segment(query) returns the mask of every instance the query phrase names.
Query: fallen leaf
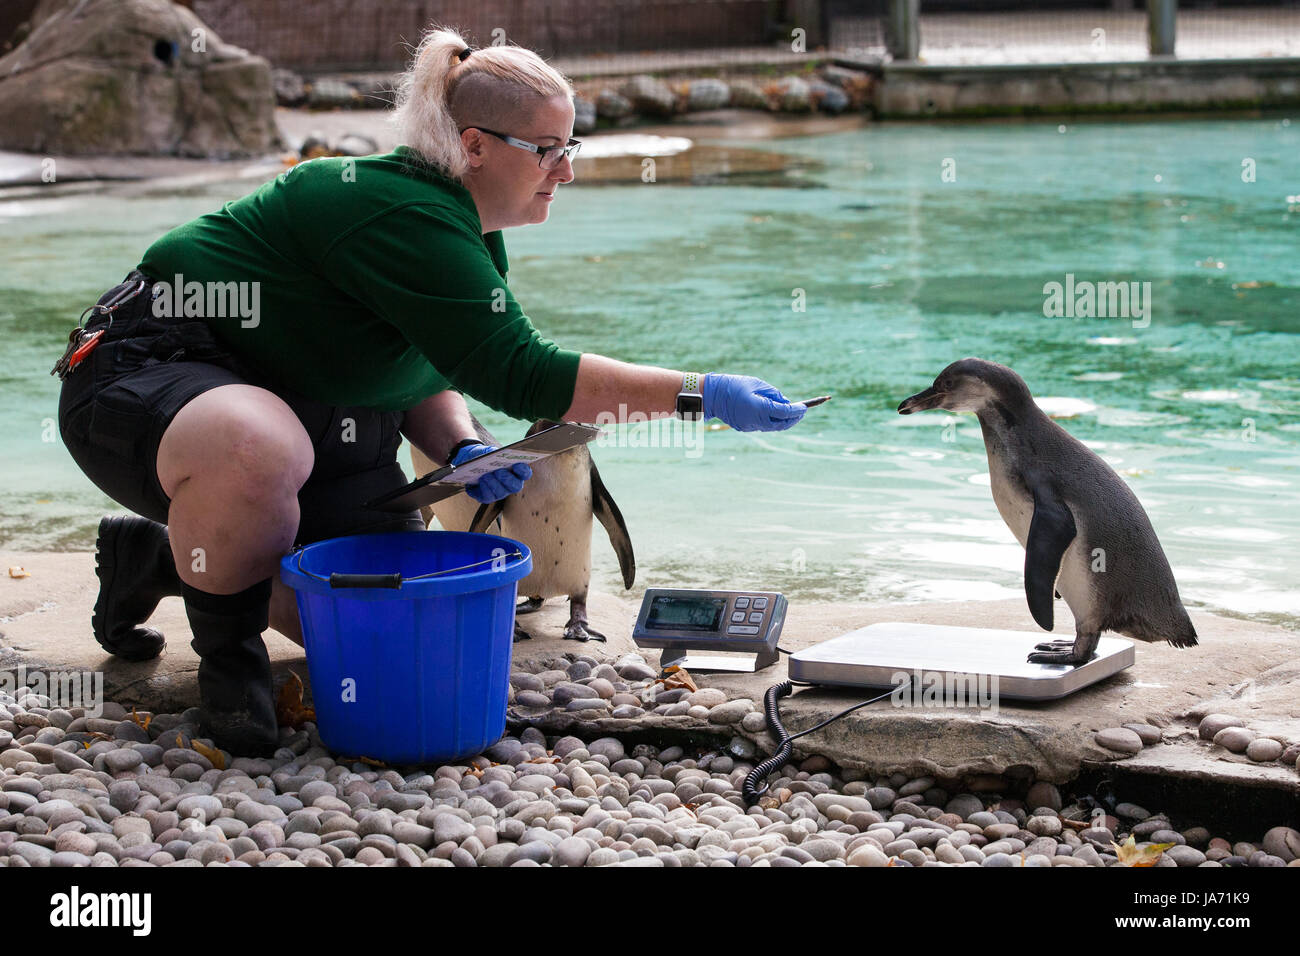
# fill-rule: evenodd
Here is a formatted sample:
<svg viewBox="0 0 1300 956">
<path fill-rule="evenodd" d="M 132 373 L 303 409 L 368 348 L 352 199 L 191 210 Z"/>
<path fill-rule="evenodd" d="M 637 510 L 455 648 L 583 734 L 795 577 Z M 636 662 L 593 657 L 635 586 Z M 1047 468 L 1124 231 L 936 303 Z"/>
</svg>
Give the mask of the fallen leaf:
<svg viewBox="0 0 1300 956">
<path fill-rule="evenodd" d="M 278 724 L 296 729 L 304 722 L 317 720 L 314 709 L 303 706 L 304 685 L 300 677 L 292 669 L 289 673 L 289 678 L 281 688 L 277 701 L 276 712 Z"/>
<path fill-rule="evenodd" d="M 220 750 L 209 747 L 197 741 L 192 741 L 192 749 L 209 760 L 215 769 L 220 770 L 226 770 L 224 757 Z"/>
<path fill-rule="evenodd" d="M 147 714 L 142 721 L 137 713 L 135 708 L 133 705 L 131 715 L 129 719 L 143 729 L 147 730 L 152 720 L 153 714 Z"/>
<path fill-rule="evenodd" d="M 1173 847 L 1175 843 L 1152 844 L 1137 848 L 1134 837 L 1131 833 L 1123 845 L 1111 843 L 1116 852 L 1118 865 L 1133 867 L 1152 867 L 1157 863 L 1164 851 Z"/>
<path fill-rule="evenodd" d="M 663 684 L 665 690 L 684 688 L 694 692 L 700 690 L 691 675 L 685 669 L 675 665 L 671 665 L 663 671 L 670 676 L 666 678 L 657 678 L 655 682 Z"/>
<path fill-rule="evenodd" d="M 8 573 L 11 578 L 23 578 L 31 576 L 30 573 L 20 566 L 12 566 L 8 568 Z"/>
</svg>

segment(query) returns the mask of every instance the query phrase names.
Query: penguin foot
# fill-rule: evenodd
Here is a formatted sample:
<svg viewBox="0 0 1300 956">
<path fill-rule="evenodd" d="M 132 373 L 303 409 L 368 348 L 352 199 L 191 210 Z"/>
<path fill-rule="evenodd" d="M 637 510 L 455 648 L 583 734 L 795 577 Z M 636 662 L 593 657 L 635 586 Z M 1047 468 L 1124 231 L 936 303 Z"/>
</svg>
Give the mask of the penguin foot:
<svg viewBox="0 0 1300 956">
<path fill-rule="evenodd" d="M 606 643 L 606 636 L 588 626 L 586 622 L 576 621 L 567 625 L 564 631 L 564 639 L 586 642 L 593 639 Z"/>
<path fill-rule="evenodd" d="M 1082 655 L 1076 652 L 1076 640 L 1058 640 L 1035 645 L 1035 651 L 1030 653 L 1027 658 L 1027 662 L 1032 663 L 1078 665 L 1086 663 L 1092 658 L 1094 645 L 1083 648 Z"/>
<path fill-rule="evenodd" d="M 515 610 L 516 614 L 533 613 L 537 611 L 542 607 L 544 599 L 539 596 L 532 596 L 518 603 Z"/>
<path fill-rule="evenodd" d="M 522 640 L 531 640 L 531 635 L 515 623 L 513 634 L 513 642 L 518 642 Z"/>
</svg>

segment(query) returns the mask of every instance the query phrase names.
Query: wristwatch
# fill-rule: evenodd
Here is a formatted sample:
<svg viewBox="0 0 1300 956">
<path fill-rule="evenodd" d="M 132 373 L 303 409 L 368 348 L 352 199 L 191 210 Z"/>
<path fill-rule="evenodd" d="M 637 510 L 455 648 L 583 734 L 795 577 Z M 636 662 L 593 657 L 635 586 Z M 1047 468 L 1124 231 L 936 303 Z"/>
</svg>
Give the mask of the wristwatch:
<svg viewBox="0 0 1300 956">
<path fill-rule="evenodd" d="M 676 398 L 676 413 L 678 417 L 687 420 L 699 420 L 703 418 L 703 399 L 701 387 L 704 376 L 700 373 L 688 372 L 684 374 L 682 387 Z"/>
<path fill-rule="evenodd" d="M 453 461 L 460 450 L 468 445 L 479 444 L 483 442 L 477 437 L 463 439 L 453 446 L 448 455 L 447 462 L 449 464 Z"/>
</svg>

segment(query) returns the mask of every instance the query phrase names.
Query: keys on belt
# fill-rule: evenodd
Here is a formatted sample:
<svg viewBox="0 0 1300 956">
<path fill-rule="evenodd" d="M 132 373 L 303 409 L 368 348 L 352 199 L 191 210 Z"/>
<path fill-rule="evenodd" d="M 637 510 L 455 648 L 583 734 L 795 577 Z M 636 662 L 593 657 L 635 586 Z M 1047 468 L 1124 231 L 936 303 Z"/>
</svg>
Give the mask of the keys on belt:
<svg viewBox="0 0 1300 956">
<path fill-rule="evenodd" d="M 71 331 L 65 351 L 49 374 L 58 376 L 61 381 L 83 361 L 99 344 L 106 330 L 112 323 L 112 313 L 143 291 L 149 284 L 146 280 L 140 279 L 132 283 L 105 303 L 93 305 L 82 313 L 82 321 L 89 312 L 97 316 L 108 316 L 108 325 L 93 332 L 79 324 Z"/>
</svg>

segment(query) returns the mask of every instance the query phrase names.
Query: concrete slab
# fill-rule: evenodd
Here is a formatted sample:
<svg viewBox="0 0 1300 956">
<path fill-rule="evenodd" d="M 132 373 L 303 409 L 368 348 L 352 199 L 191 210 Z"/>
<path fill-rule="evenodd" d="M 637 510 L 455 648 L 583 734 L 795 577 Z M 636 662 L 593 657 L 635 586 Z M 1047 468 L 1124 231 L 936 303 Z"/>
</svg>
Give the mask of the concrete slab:
<svg viewBox="0 0 1300 956">
<path fill-rule="evenodd" d="M 1300 636 L 1277 626 L 1193 612 L 1202 645 L 1189 650 L 1139 643 L 1134 667 L 1060 702 L 1034 704 L 1005 701 L 990 709 L 894 706 L 887 698 L 796 742 L 795 758 L 818 753 L 844 766 L 878 773 L 902 772 L 997 789 L 1008 779 L 1034 778 L 1062 784 L 1086 770 L 1121 760 L 1128 771 L 1300 792 L 1296 768 L 1275 762 L 1259 764 L 1197 738 L 1197 724 L 1206 713 L 1231 713 L 1262 735 L 1300 743 Z M 19 665 L 103 672 L 106 698 L 156 711 L 173 711 L 197 704 L 196 664 L 180 599 L 165 598 L 151 622 L 168 636 L 168 649 L 157 661 L 125 664 L 103 653 L 90 635 L 89 620 L 98 585 L 91 553 L 0 553 L 0 668 L 11 671 Z M 793 651 L 872 623 L 888 620 L 1037 631 L 1022 600 L 912 604 L 798 604 L 791 606 L 781 645 Z M 640 591 L 621 595 L 593 593 L 589 608 L 592 626 L 608 635 L 608 643 L 564 641 L 561 636 L 568 603 L 556 599 L 519 621 L 535 637 L 514 645 L 515 669 L 542 670 L 555 658 L 583 653 L 608 661 L 635 650 L 630 634 L 640 599 Z M 511 712 L 516 723 L 532 723 L 551 733 L 706 738 L 720 744 L 742 736 L 770 753 L 776 744 L 769 734 L 685 716 L 582 720 L 559 711 Z M 786 729 L 796 733 L 871 695 L 854 691 L 808 688 L 781 702 Z M 785 660 L 757 674 L 695 674 L 696 682 L 760 704 L 767 687 L 786 678 Z M 1108 751 L 1093 742 L 1096 731 L 1140 722 L 1161 728 L 1163 740 L 1131 756 Z M 273 631 L 266 638 L 277 678 L 290 669 L 307 678 L 304 650 Z M 1056 634 L 1073 633 L 1067 608 L 1059 603 Z M 12 579 L 3 569 L 21 565 L 31 576 Z M 657 652 L 646 651 L 645 658 L 657 664 Z"/>
</svg>

